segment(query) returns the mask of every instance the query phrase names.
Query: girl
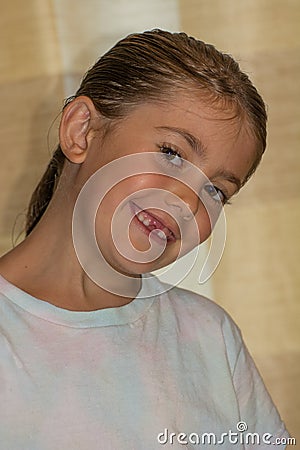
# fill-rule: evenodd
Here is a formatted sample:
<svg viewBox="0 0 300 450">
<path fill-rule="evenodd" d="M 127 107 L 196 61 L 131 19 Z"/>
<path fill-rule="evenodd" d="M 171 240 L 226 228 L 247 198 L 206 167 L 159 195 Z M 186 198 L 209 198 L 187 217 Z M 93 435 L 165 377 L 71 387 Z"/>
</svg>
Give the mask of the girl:
<svg viewBox="0 0 300 450">
<path fill-rule="evenodd" d="M 148 273 L 170 264 L 207 238 L 223 206 L 247 182 L 259 163 L 266 145 L 266 114 L 263 101 L 250 81 L 231 57 L 184 34 L 155 30 L 129 36 L 118 43 L 87 72 L 75 96 L 65 104 L 60 125 L 60 143 L 32 197 L 28 210 L 25 240 L 0 260 L 1 356 L 1 385 L 0 436 L 1 448 L 8 450 L 99 449 L 156 449 L 164 445 L 168 448 L 221 445 L 225 448 L 267 448 L 271 443 L 283 448 L 288 435 L 234 323 L 220 307 L 205 298 L 181 289 L 164 285 Z"/>
</svg>

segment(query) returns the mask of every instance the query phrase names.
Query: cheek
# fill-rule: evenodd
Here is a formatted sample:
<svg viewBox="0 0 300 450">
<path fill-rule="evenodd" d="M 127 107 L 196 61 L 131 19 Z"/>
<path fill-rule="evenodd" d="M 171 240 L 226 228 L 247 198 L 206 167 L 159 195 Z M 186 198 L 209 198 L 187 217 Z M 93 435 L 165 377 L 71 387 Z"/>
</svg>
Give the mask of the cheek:
<svg viewBox="0 0 300 450">
<path fill-rule="evenodd" d="M 211 234 L 214 226 L 214 222 L 216 222 L 216 217 L 211 215 L 210 216 L 206 209 L 203 205 L 201 205 L 195 217 L 195 221 L 196 221 L 199 232 L 200 243 L 204 242 Z"/>
<path fill-rule="evenodd" d="M 130 224 L 132 217 L 132 212 L 129 206 L 128 201 L 132 199 L 132 195 L 139 197 L 145 195 L 143 190 L 139 195 L 139 191 L 152 187 L 151 177 L 145 177 L 138 176 L 134 177 L 130 177 L 122 181 L 113 187 L 107 192 L 98 208 L 97 212 L 95 225 L 97 240 L 103 247 L 114 238 L 124 236 L 130 232 Z"/>
<path fill-rule="evenodd" d="M 98 211 L 108 217 L 112 217 L 115 211 L 126 198 L 130 198 L 132 194 L 141 189 L 140 185 L 135 178 L 137 177 L 132 177 L 122 181 L 111 188 L 106 194 L 102 201 Z"/>
</svg>

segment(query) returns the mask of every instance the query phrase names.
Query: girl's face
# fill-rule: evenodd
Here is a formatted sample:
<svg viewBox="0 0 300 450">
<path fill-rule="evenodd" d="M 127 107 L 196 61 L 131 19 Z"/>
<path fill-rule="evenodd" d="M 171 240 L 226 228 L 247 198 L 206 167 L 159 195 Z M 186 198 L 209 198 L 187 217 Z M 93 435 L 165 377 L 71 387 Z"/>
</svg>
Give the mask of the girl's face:
<svg viewBox="0 0 300 450">
<path fill-rule="evenodd" d="M 129 115 L 114 126 L 103 139 L 97 137 L 92 141 L 87 157 L 80 170 L 83 178 L 87 179 L 100 168 L 110 166 L 113 181 L 99 207 L 95 222 L 95 231 L 99 248 L 108 263 L 120 272 L 132 276 L 158 269 L 172 262 L 181 255 L 207 239 L 211 232 L 211 223 L 215 221 L 220 209 L 240 188 L 257 156 L 257 143 L 244 122 L 236 117 L 234 109 L 220 110 L 216 105 L 212 107 L 193 96 L 181 96 L 174 101 L 163 104 L 146 104 L 136 107 Z M 149 236 L 153 229 L 153 244 L 160 255 L 155 258 L 149 257 Z M 141 170 L 141 154 L 144 154 L 145 170 Z M 117 171 L 120 181 L 115 184 Z M 99 187 L 101 183 L 101 171 L 100 170 Z M 128 159 L 122 158 L 131 155 Z"/>
</svg>

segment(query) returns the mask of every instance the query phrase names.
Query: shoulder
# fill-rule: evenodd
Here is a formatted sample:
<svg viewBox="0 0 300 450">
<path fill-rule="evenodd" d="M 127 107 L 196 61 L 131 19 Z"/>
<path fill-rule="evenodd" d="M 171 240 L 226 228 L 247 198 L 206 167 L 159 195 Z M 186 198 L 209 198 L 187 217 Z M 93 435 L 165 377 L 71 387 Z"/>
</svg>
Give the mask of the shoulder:
<svg viewBox="0 0 300 450">
<path fill-rule="evenodd" d="M 156 278 L 155 282 L 160 284 L 161 295 L 160 296 L 160 307 L 165 313 L 174 317 L 178 326 L 183 330 L 189 330 L 189 334 L 193 334 L 196 340 L 203 337 L 222 342 L 225 348 L 223 348 L 226 352 L 226 348 L 233 349 L 235 354 L 239 352 L 240 348 L 243 344 L 240 330 L 232 318 L 222 307 L 206 297 L 183 288 L 173 287 L 162 282 Z"/>
<path fill-rule="evenodd" d="M 287 436 L 284 426 L 251 356 L 248 351 L 238 327 L 228 313 L 220 306 L 203 296 L 181 288 L 169 286 L 169 290 L 164 293 L 161 301 L 169 305 L 168 309 L 176 318 L 177 327 L 184 341 L 199 349 L 198 353 L 202 368 L 207 366 L 210 379 L 221 382 L 228 370 L 230 375 L 241 417 L 247 424 L 249 431 L 256 431 L 262 434 L 267 430 L 272 430 L 274 436 Z"/>
<path fill-rule="evenodd" d="M 158 281 L 165 288 L 165 292 L 162 295 L 162 301 L 169 301 L 175 314 L 177 314 L 184 319 L 188 318 L 189 320 L 196 321 L 200 319 L 209 321 L 208 322 L 217 324 L 221 326 L 227 323 L 239 332 L 239 329 L 229 314 L 219 305 L 214 301 L 202 295 L 184 288 L 174 287 Z"/>
<path fill-rule="evenodd" d="M 220 306 L 212 300 L 202 295 L 184 288 L 174 287 L 169 287 L 169 289 L 166 293 L 173 305 L 175 309 L 185 313 L 189 315 L 199 314 L 203 317 L 203 315 L 208 319 L 213 320 L 217 322 L 221 322 L 227 319 L 231 320 L 227 312 Z"/>
</svg>

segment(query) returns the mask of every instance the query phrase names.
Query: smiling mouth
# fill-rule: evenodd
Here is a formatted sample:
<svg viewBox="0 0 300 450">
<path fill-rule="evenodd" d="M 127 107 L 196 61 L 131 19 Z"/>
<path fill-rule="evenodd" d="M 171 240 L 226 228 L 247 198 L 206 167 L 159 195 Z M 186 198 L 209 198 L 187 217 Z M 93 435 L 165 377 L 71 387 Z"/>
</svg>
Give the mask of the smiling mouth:
<svg viewBox="0 0 300 450">
<path fill-rule="evenodd" d="M 134 214 L 134 218 L 144 227 L 149 235 L 153 230 L 156 230 L 156 236 L 165 242 L 167 240 L 168 243 L 174 242 L 176 241 L 176 237 L 173 231 L 160 219 L 159 219 L 152 214 L 145 210 L 143 210 L 139 207 L 135 203 L 131 201 L 131 208 Z"/>
</svg>

